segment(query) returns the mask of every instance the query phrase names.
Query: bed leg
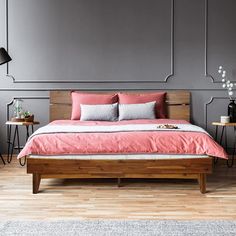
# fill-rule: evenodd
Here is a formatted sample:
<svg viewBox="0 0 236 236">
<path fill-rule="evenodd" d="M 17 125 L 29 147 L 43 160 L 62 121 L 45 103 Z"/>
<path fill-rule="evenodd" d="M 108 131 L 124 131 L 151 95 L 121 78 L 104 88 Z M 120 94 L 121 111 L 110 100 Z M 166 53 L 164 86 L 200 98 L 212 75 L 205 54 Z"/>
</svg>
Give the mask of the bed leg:
<svg viewBox="0 0 236 236">
<path fill-rule="evenodd" d="M 121 178 L 119 178 L 118 177 L 117 182 L 118 187 L 121 187 Z"/>
<path fill-rule="evenodd" d="M 33 173 L 33 194 L 37 194 L 38 192 L 41 179 L 41 175 L 37 173 Z"/>
<path fill-rule="evenodd" d="M 206 174 L 202 173 L 200 174 L 199 175 L 199 180 L 198 178 L 199 183 L 200 191 L 202 194 L 206 193 Z"/>
</svg>

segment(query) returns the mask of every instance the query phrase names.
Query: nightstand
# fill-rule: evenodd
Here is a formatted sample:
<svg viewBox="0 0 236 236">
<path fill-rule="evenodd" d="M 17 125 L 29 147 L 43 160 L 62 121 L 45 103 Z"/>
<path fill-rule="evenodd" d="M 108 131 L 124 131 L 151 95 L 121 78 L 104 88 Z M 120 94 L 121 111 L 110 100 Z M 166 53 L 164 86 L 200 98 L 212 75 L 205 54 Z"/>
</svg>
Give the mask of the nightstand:
<svg viewBox="0 0 236 236">
<path fill-rule="evenodd" d="M 221 132 L 219 142 L 220 145 L 222 145 L 223 139 L 224 137 L 225 143 L 225 148 L 227 153 L 228 148 L 228 144 L 227 129 L 228 127 L 232 127 L 234 131 L 234 140 L 233 149 L 233 153 L 231 161 L 231 163 L 229 159 L 227 161 L 227 165 L 228 167 L 232 167 L 234 163 L 235 150 L 236 144 L 236 123 L 226 123 L 216 122 L 212 122 L 212 126 L 213 125 L 216 127 L 215 132 L 215 140 L 218 141 L 218 130 L 220 126 L 221 128 Z M 214 161 L 214 163 L 217 163 L 218 158 L 215 158 Z"/>
<path fill-rule="evenodd" d="M 7 137 L 8 149 L 7 162 L 9 163 L 11 162 L 14 149 L 17 149 L 19 153 L 23 147 L 24 146 L 20 146 L 19 128 L 17 127 L 22 126 L 26 127 L 26 141 L 27 141 L 30 135 L 29 127 L 31 126 L 31 133 L 35 132 L 34 131 L 34 125 L 38 125 L 41 123 L 37 121 L 31 122 L 18 122 L 8 121 L 6 122 L 7 128 Z M 23 162 L 22 163 L 21 158 L 19 161 L 22 167 L 23 166 L 24 166 L 26 162 L 26 158 L 25 157 Z M 12 126 L 16 127 L 15 128 L 14 131 L 13 140 L 11 136 Z M 15 146 L 16 140 L 17 138 L 17 146 Z"/>
</svg>

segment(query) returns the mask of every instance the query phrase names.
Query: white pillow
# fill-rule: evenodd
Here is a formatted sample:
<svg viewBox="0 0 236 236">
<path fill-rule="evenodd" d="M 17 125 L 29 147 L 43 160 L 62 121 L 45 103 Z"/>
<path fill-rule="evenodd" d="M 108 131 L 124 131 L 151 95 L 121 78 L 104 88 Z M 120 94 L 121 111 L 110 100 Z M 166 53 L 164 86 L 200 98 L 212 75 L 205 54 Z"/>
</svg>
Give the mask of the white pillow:
<svg viewBox="0 0 236 236">
<path fill-rule="evenodd" d="M 90 120 L 97 121 L 114 121 L 118 119 L 118 104 L 116 103 L 112 104 L 105 104 L 93 105 L 89 105 L 81 104 L 81 115 L 80 120 L 83 121 L 92 121 Z"/>
<path fill-rule="evenodd" d="M 119 104 L 119 120 L 124 120 L 141 119 L 154 119 L 156 118 L 155 113 L 155 109 L 156 103 L 154 100 L 153 102 L 137 104 Z"/>
</svg>

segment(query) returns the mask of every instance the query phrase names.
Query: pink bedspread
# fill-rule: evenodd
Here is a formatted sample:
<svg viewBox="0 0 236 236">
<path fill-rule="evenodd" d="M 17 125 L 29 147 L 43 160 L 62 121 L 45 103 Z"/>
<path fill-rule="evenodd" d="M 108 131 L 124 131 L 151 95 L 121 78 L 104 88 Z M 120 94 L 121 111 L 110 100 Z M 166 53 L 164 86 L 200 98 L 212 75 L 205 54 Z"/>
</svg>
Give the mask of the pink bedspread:
<svg viewBox="0 0 236 236">
<path fill-rule="evenodd" d="M 29 140 L 18 156 L 20 158 L 31 154 L 42 155 L 94 154 L 177 154 L 192 154 L 213 156 L 227 159 L 227 155 L 223 148 L 218 144 L 207 134 L 199 132 L 164 131 L 136 131 L 134 132 L 94 133 L 64 133 L 42 134 L 34 136 Z M 97 125 L 142 124 L 187 124 L 188 122 L 182 120 L 159 119 L 155 120 L 143 120 L 121 121 L 114 122 L 94 121 L 83 121 L 61 120 L 55 121 L 49 124 L 52 125 Z"/>
</svg>

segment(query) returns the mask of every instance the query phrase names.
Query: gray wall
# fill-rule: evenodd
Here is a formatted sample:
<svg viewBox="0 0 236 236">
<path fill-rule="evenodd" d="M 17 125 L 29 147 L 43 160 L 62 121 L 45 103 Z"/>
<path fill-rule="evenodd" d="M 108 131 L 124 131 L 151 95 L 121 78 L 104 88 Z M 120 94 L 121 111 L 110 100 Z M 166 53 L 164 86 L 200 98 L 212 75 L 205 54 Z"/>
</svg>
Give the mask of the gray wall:
<svg viewBox="0 0 236 236">
<path fill-rule="evenodd" d="M 6 107 L 15 97 L 24 98 L 24 107 L 35 113 L 37 119 L 44 125 L 48 122 L 49 91 L 54 89 L 107 90 L 121 90 L 150 89 L 165 90 L 186 89 L 192 92 L 192 121 L 196 124 L 206 128 L 213 134 L 211 122 L 226 114 L 229 101 L 225 90 L 222 90 L 217 70 L 219 64 L 226 67 L 229 77 L 236 81 L 236 65 L 236 33 L 235 29 L 236 15 L 236 0 L 230 0 L 66 0 L 0 0 L 0 46 L 8 48 L 13 60 L 8 66 L 0 66 L 0 109 L 1 115 L 0 142 L 2 150 L 6 153 L 6 129 L 4 125 L 6 118 Z M 8 72 L 16 78 L 14 79 L 4 76 Z"/>
</svg>

